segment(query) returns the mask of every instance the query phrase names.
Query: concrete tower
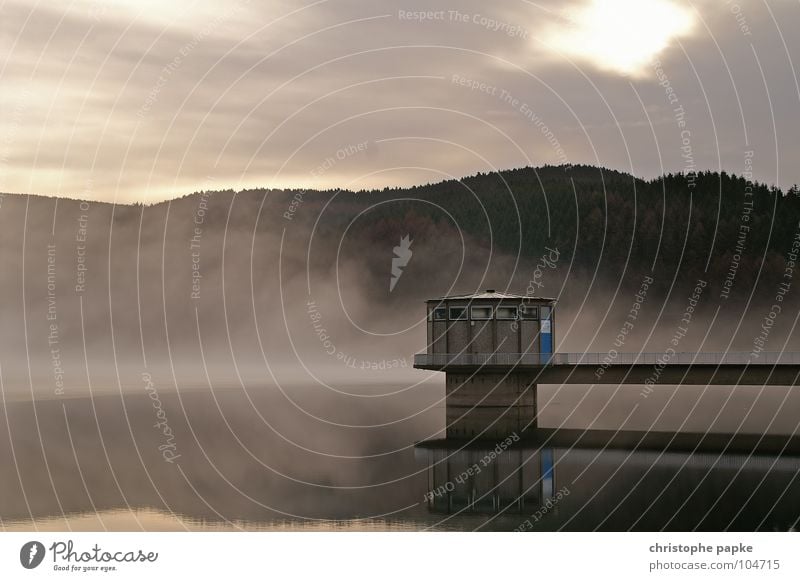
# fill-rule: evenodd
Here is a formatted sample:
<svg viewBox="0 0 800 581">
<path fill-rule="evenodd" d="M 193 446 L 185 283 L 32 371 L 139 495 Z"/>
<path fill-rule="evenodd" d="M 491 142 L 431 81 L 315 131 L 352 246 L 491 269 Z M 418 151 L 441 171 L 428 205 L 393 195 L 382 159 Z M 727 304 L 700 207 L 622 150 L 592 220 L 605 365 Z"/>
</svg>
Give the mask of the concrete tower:
<svg viewBox="0 0 800 581">
<path fill-rule="evenodd" d="M 536 426 L 536 377 L 529 368 L 546 365 L 553 355 L 555 331 L 554 299 L 506 294 L 490 289 L 480 293 L 448 296 L 427 301 L 427 353 L 416 355 L 414 367 L 446 372 L 447 437 L 500 437 Z"/>
</svg>

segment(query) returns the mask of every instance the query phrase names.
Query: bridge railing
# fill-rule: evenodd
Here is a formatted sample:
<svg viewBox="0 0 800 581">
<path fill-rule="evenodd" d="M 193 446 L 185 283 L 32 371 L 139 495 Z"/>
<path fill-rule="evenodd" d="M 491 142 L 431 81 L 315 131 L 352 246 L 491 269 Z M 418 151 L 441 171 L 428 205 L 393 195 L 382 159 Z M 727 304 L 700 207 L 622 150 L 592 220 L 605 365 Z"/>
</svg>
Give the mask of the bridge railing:
<svg viewBox="0 0 800 581">
<path fill-rule="evenodd" d="M 800 352 L 763 352 L 756 354 L 748 352 L 694 352 L 622 353 L 612 351 L 603 353 L 559 353 L 551 354 L 529 353 L 478 353 L 438 354 L 422 353 L 414 356 L 414 366 L 524 366 L 569 365 L 604 366 L 613 365 L 746 365 L 800 365 Z"/>
<path fill-rule="evenodd" d="M 515 365 L 536 366 L 543 366 L 550 362 L 552 355 L 533 353 L 472 353 L 450 354 L 433 354 L 423 353 L 414 355 L 414 366 L 511 366 Z"/>
</svg>

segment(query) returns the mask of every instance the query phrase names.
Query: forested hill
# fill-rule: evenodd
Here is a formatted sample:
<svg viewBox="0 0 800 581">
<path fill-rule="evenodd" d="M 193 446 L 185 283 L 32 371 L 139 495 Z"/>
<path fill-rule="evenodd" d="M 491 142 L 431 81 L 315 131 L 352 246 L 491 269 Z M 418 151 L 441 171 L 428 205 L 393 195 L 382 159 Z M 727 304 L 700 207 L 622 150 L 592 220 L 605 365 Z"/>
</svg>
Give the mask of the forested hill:
<svg viewBox="0 0 800 581">
<path fill-rule="evenodd" d="M 775 294 L 775 285 L 788 280 L 786 268 L 800 221 L 800 195 L 796 187 L 787 192 L 726 173 L 704 172 L 691 176 L 671 174 L 649 181 L 616 171 L 589 166 L 547 167 L 509 170 L 408 188 L 359 191 L 260 190 L 201 192 L 151 206 L 115 206 L 94 202 L 82 209 L 76 201 L 31 196 L 28 209 L 24 196 L 6 196 L 1 210 L 7 224 L 8 252 L 15 252 L 18 227 L 27 219 L 27 240 L 47 242 L 52 226 L 74 245 L 76 221 L 83 213 L 90 217 L 89 240 L 97 244 L 110 242 L 128 257 L 136 258 L 136 242 L 161 245 L 175 257 L 178 277 L 182 260 L 191 260 L 190 241 L 199 212 L 202 216 L 204 277 L 213 276 L 223 248 L 210 245 L 210 233 L 218 234 L 227 251 L 244 261 L 253 248 L 278 251 L 281 235 L 299 271 L 330 273 L 341 262 L 352 262 L 360 286 L 354 290 L 375 299 L 385 295 L 393 249 L 406 234 L 413 240 L 414 259 L 395 295 L 411 292 L 415 298 L 450 288 L 464 289 L 484 284 L 524 290 L 533 267 L 548 248 L 557 250 L 560 256 L 548 293 L 560 291 L 554 280 L 570 280 L 568 287 L 582 293 L 580 282 L 637 287 L 643 275 L 654 274 L 660 290 L 689 287 L 702 278 L 717 295 L 727 288 L 731 299 L 749 300 L 751 295 L 770 300 Z M 141 221 L 145 226 L 140 238 L 135 237 Z M 274 265 L 261 262 L 266 274 Z M 146 233 L 151 222 L 155 231 Z"/>
<path fill-rule="evenodd" d="M 354 192 L 299 192 L 302 202 L 296 216 L 316 216 L 327 202 L 322 228 L 339 231 L 368 207 L 370 220 L 356 219 L 349 234 L 365 237 L 366 242 L 378 243 L 382 238 L 394 239 L 407 233 L 423 236 L 430 231 L 438 237 L 459 239 L 459 230 L 475 244 L 521 258 L 523 264 L 538 259 L 547 247 L 560 249 L 563 267 L 613 282 L 623 275 L 637 281 L 646 272 L 656 272 L 667 287 L 688 285 L 701 277 L 719 292 L 726 284 L 751 285 L 757 280 L 771 286 L 782 277 L 800 221 L 800 194 L 796 187 L 787 192 L 723 172 L 702 172 L 696 175 L 670 174 L 648 182 L 616 171 L 588 166 L 523 168 L 416 187 Z M 272 198 L 278 212 L 296 192 L 286 192 Z M 746 299 L 750 291 L 736 294 Z"/>
</svg>

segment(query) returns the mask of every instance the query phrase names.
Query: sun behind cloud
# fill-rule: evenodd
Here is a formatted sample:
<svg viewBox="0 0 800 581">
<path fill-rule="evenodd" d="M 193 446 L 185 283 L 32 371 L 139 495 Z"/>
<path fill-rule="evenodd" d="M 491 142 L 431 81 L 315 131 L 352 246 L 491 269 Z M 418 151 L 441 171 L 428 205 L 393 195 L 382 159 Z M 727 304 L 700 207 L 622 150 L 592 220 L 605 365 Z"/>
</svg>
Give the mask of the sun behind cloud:
<svg viewBox="0 0 800 581">
<path fill-rule="evenodd" d="M 565 20 L 551 30 L 546 39 L 549 44 L 563 54 L 590 62 L 599 68 L 633 76 L 644 73 L 649 63 L 676 39 L 691 32 L 695 24 L 695 16 L 692 11 L 670 0 L 590 0 L 577 8 L 567 12 Z"/>
</svg>

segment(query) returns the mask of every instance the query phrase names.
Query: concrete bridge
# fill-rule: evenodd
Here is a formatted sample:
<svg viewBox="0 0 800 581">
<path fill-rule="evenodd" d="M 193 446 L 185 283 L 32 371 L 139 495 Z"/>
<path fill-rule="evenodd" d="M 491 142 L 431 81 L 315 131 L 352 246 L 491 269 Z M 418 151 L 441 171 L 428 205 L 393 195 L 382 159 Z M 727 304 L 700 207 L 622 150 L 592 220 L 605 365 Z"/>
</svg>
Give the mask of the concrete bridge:
<svg viewBox="0 0 800 581">
<path fill-rule="evenodd" d="M 414 367 L 469 376 L 475 374 L 523 374 L 536 383 L 553 384 L 734 385 L 800 385 L 800 352 L 760 352 L 757 357 L 748 352 L 602 353 L 550 353 L 424 353 L 415 355 Z"/>
<path fill-rule="evenodd" d="M 414 367 L 422 369 L 446 372 L 446 402 L 447 436 L 451 438 L 496 438 L 512 433 L 538 429 L 537 384 L 639 384 L 653 391 L 659 385 L 674 385 L 789 386 L 800 385 L 800 352 L 761 352 L 757 357 L 750 353 L 733 352 L 717 353 L 668 352 L 658 353 L 442 353 L 424 353 L 415 356 Z"/>
</svg>

